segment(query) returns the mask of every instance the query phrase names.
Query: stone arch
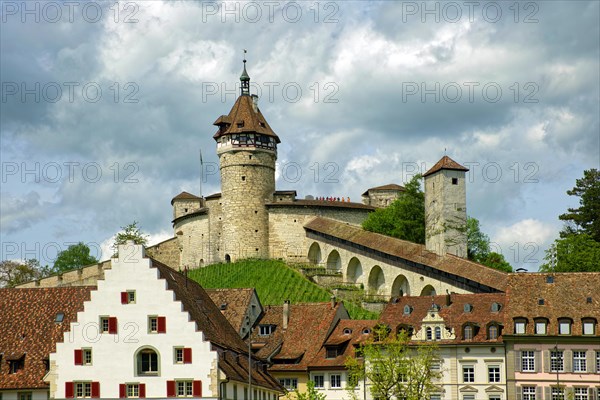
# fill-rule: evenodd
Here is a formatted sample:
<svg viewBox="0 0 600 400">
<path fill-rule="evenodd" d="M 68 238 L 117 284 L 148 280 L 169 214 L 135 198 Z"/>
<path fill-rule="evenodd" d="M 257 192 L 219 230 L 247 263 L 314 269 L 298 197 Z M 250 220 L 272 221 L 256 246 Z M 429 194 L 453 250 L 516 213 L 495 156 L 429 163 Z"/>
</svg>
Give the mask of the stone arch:
<svg viewBox="0 0 600 400">
<path fill-rule="evenodd" d="M 385 284 L 385 277 L 383 271 L 380 266 L 376 265 L 370 270 L 368 281 L 368 286 L 369 290 L 374 294 L 379 292 Z"/>
<path fill-rule="evenodd" d="M 318 243 L 316 242 L 315 242 L 310 246 L 308 254 L 309 263 L 317 265 L 321 264 L 322 260 L 321 249 Z"/>
<path fill-rule="evenodd" d="M 409 283 L 407 279 L 404 275 L 398 275 L 394 280 L 392 285 L 391 296 L 393 297 L 410 296 L 410 288 Z"/>
<path fill-rule="evenodd" d="M 426 285 L 422 290 L 420 296 L 434 296 L 436 295 L 436 291 L 434 287 L 431 285 Z"/>
<path fill-rule="evenodd" d="M 231 256 L 228 254 L 226 254 L 225 257 L 225 263 L 230 263 L 231 261 Z"/>
<path fill-rule="evenodd" d="M 332 250 L 329 254 L 327 258 L 327 270 L 340 271 L 341 271 L 341 258 L 339 252 L 336 250 Z"/>
<path fill-rule="evenodd" d="M 354 257 L 349 261 L 346 273 L 346 277 L 347 281 L 353 283 L 357 283 L 360 278 L 362 277 L 363 273 L 362 265 L 359 259 Z"/>
</svg>

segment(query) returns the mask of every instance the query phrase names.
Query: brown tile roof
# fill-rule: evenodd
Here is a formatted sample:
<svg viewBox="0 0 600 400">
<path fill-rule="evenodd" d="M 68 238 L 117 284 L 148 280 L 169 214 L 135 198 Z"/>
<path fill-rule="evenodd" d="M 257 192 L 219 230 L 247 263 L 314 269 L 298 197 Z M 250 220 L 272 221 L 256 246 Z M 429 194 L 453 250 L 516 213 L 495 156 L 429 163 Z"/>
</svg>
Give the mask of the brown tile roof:
<svg viewBox="0 0 600 400">
<path fill-rule="evenodd" d="M 274 364 L 270 367 L 270 371 L 306 371 L 328 336 L 336 320 L 336 315 L 341 315 L 342 318 L 348 318 L 347 312 L 339 302 L 332 309 L 331 302 L 321 303 L 291 304 L 288 327 L 285 331 L 282 326 L 283 320 L 283 306 L 271 306 L 266 308 L 263 318 L 259 321 L 259 325 L 265 324 L 276 325 L 275 332 L 269 336 L 260 336 L 256 328 L 250 339 L 253 343 L 266 345 L 256 353 L 262 357 L 270 357 Z M 298 363 L 291 361 L 300 358 Z"/>
<path fill-rule="evenodd" d="M 179 217 L 172 220 L 172 224 L 176 224 L 182 221 L 196 216 L 203 215 L 207 214 L 209 210 L 207 207 L 203 207 L 193 212 L 188 213 L 180 216 Z"/>
<path fill-rule="evenodd" d="M 219 360 L 219 367 L 226 375 L 228 379 L 244 383 L 248 383 L 248 357 L 246 356 L 225 351 L 220 353 Z M 253 387 L 258 385 L 283 392 L 284 390 L 279 381 L 270 375 L 266 370 L 267 366 L 267 362 L 258 362 L 253 359 L 252 382 Z"/>
<path fill-rule="evenodd" d="M 234 328 L 239 332 L 244 324 L 244 319 L 250 306 L 253 295 L 255 292 L 255 288 L 233 288 L 231 289 L 206 289 L 207 293 L 215 304 L 220 310 Z M 224 305 L 224 309 L 220 308 Z"/>
<path fill-rule="evenodd" d="M 393 331 L 397 331 L 399 325 L 405 325 L 413 327 L 415 333 L 421 329 L 423 319 L 434 303 L 440 306 L 439 314 L 443 319 L 446 327 L 454 329 L 456 340 L 445 340 L 437 343 L 452 342 L 502 342 L 501 336 L 495 340 L 488 340 L 486 328 L 492 322 L 503 325 L 504 321 L 506 302 L 506 295 L 502 293 L 478 293 L 476 294 L 450 294 L 450 305 L 447 305 L 447 295 L 431 296 L 406 296 L 398 298 L 396 303 L 390 302 L 386 306 L 380 317 L 380 321 L 388 325 Z M 462 327 L 467 323 L 472 323 L 480 328 L 472 340 L 464 341 L 462 337 Z M 494 312 L 491 308 L 493 303 L 500 303 L 500 311 Z M 404 315 L 404 305 L 410 306 L 412 310 L 410 314 Z M 464 308 L 466 304 L 470 304 L 472 308 L 471 312 L 465 312 Z"/>
<path fill-rule="evenodd" d="M 80 286 L 74 287 L 16 289 L 0 289 L 0 357 L 2 361 L 0 365 L 0 390 L 11 389 L 25 389 L 48 388 L 48 384 L 41 380 L 47 372 L 45 362 L 49 357 L 50 353 L 55 351 L 56 343 L 64 340 L 63 333 L 68 331 L 70 322 L 76 320 L 77 312 L 83 310 L 84 301 L 90 300 L 90 293 L 93 287 Z M 9 365 L 6 361 L 10 358 L 16 358 L 24 354 L 24 368 L 14 374 L 9 374 Z M 58 313 L 64 313 L 63 323 L 55 322 Z"/>
<path fill-rule="evenodd" d="M 422 245 L 367 231 L 355 226 L 322 217 L 315 217 L 303 226 L 309 232 L 316 232 L 326 236 L 336 238 L 363 249 L 368 249 L 378 253 L 397 257 L 411 262 L 430 267 L 437 271 L 442 271 L 465 283 L 474 282 L 497 291 L 504 291 L 507 284 L 508 274 L 498 270 L 449 254 L 442 257 L 428 250 Z M 336 245 L 341 245 L 337 240 Z"/>
<path fill-rule="evenodd" d="M 223 135 L 235 133 L 257 133 L 268 136 L 274 137 L 277 143 L 280 143 L 280 139 L 271 128 L 258 107 L 254 108 L 252 97 L 247 95 L 240 95 L 227 116 L 220 116 L 213 125 L 224 126 L 212 137 L 216 139 Z M 238 127 L 238 123 L 243 123 L 243 126 Z"/>
<path fill-rule="evenodd" d="M 286 201 L 267 203 L 266 204 L 267 207 L 280 207 L 284 206 L 287 207 L 327 207 L 332 208 L 355 209 L 361 209 L 369 211 L 373 211 L 377 208 L 367 205 L 361 203 L 349 202 L 336 201 L 314 200 L 310 200 L 298 199 L 293 201 Z"/>
<path fill-rule="evenodd" d="M 459 164 L 447 156 L 444 156 L 430 169 L 423 175 L 424 177 L 432 174 L 441 170 L 446 169 L 451 170 L 468 171 L 469 169 Z"/>
<path fill-rule="evenodd" d="M 379 322 L 375 320 L 359 320 L 341 319 L 318 352 L 310 362 L 309 369 L 330 368 L 343 368 L 347 359 L 355 355 L 354 348 L 367 338 L 373 327 Z M 341 351 L 336 358 L 326 358 L 328 346 L 337 346 Z M 368 328 L 369 333 L 363 333 Z M 351 333 L 345 333 L 348 329 Z"/>
<path fill-rule="evenodd" d="M 404 191 L 406 190 L 403 186 L 395 184 L 388 184 L 380 186 L 379 186 L 367 189 L 362 195 L 367 196 L 370 191 Z"/>
<path fill-rule="evenodd" d="M 219 198 L 221 197 L 221 193 L 219 192 L 220 193 L 216 193 L 206 196 L 205 199 L 212 199 Z"/>
<path fill-rule="evenodd" d="M 171 201 L 171 205 L 173 205 L 174 201 L 177 200 L 201 200 L 201 198 L 185 191 L 182 191 L 182 192 L 174 197 Z"/>
<path fill-rule="evenodd" d="M 548 318 L 548 335 L 558 335 L 558 319 L 563 317 L 572 318 L 572 335 L 582 335 L 582 318 L 594 318 L 600 324 L 600 272 L 597 273 L 518 273 L 510 274 L 507 292 L 508 303 L 506 309 L 506 332 L 512 334 L 514 330 L 514 318 L 522 317 L 529 319 L 526 328 L 526 334 L 534 335 L 534 318 Z M 596 327 L 596 336 L 600 336 L 600 329 Z M 552 278 L 553 283 L 547 283 L 548 276 Z M 543 305 L 539 304 L 539 299 L 543 299 Z M 591 298 L 591 303 L 586 302 Z"/>
</svg>

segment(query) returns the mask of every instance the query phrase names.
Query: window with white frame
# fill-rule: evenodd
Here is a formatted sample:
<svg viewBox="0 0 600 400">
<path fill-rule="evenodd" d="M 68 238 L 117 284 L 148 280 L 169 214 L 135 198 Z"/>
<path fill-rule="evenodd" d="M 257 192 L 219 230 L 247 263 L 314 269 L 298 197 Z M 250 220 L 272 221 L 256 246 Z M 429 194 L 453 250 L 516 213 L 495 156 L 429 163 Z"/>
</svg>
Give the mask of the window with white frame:
<svg viewBox="0 0 600 400">
<path fill-rule="evenodd" d="M 493 324 L 488 327 L 488 340 L 494 340 L 498 338 L 498 325 Z"/>
<path fill-rule="evenodd" d="M 525 400 L 536 400 L 536 387 L 534 386 L 523 386 L 522 389 L 522 399 Z"/>
<path fill-rule="evenodd" d="M 550 352 L 550 366 L 551 372 L 563 372 L 564 370 L 564 354 L 562 350 L 560 350 L 554 351 L 554 350 Z M 556 388 L 559 389 L 561 388 Z"/>
<path fill-rule="evenodd" d="M 427 327 L 426 330 L 426 340 L 431 341 L 432 339 L 432 331 L 431 327 Z"/>
<path fill-rule="evenodd" d="M 564 388 L 556 387 L 552 387 L 551 392 L 551 400 L 565 400 L 564 393 Z"/>
<path fill-rule="evenodd" d="M 315 388 L 324 388 L 324 375 L 314 375 L 313 378 L 313 380 Z"/>
<path fill-rule="evenodd" d="M 561 319 L 563 320 L 559 320 L 559 334 L 562 335 L 570 335 L 571 333 L 571 321 L 566 319 Z"/>
<path fill-rule="evenodd" d="M 586 364 L 586 352 L 584 351 L 573 351 L 573 372 L 586 372 L 587 367 Z"/>
<path fill-rule="evenodd" d="M 526 320 L 522 319 L 518 319 L 514 321 L 514 333 L 517 334 L 525 334 L 526 330 Z"/>
<path fill-rule="evenodd" d="M 593 320 L 584 320 L 582 323 L 582 329 L 583 335 L 594 335 L 595 333 L 595 321 Z"/>
<path fill-rule="evenodd" d="M 589 393 L 588 388 L 574 388 L 574 396 L 575 394 L 574 400 L 589 400 Z"/>
<path fill-rule="evenodd" d="M 596 351 L 596 371 L 599 372 L 600 372 L 600 351 Z M 600 389 L 599 392 L 599 399 L 597 400 L 600 400 Z"/>
<path fill-rule="evenodd" d="M 536 371 L 535 364 L 535 353 L 536 352 L 527 350 L 528 351 L 521 351 L 521 366 L 521 370 L 524 372 L 534 372 Z"/>
<path fill-rule="evenodd" d="M 439 327 L 435 327 L 434 331 L 435 335 L 435 339 L 436 341 L 441 340 L 441 328 Z"/>
<path fill-rule="evenodd" d="M 18 400 L 32 400 L 32 392 L 19 392 L 18 395 Z"/>
<path fill-rule="evenodd" d="M 139 397 L 139 384 L 127 384 L 126 389 L 126 394 L 127 398 L 135 398 Z"/>
<path fill-rule="evenodd" d="M 341 388 L 341 375 L 337 374 L 333 374 L 331 375 L 330 376 L 330 387 L 333 388 Z"/>
<path fill-rule="evenodd" d="M 293 390 L 297 389 L 298 383 L 298 382 L 297 378 L 283 378 L 279 379 L 280 384 L 286 389 L 289 390 Z"/>
<path fill-rule="evenodd" d="M 473 395 L 464 395 L 463 398 L 463 400 L 475 400 L 475 396 Z"/>
<path fill-rule="evenodd" d="M 491 383 L 496 383 L 500 382 L 500 367 L 496 365 L 492 366 L 488 366 L 488 382 Z"/>
<path fill-rule="evenodd" d="M 474 366 L 470 365 L 466 365 L 462 367 L 463 371 L 463 382 L 466 383 L 470 383 L 474 382 Z"/>
<path fill-rule="evenodd" d="M 191 380 L 182 380 L 180 381 L 176 381 L 176 396 L 179 397 L 192 397 L 193 395 L 193 381 Z"/>
<path fill-rule="evenodd" d="M 535 323 L 535 334 L 540 335 L 546 335 L 547 333 L 547 321 L 545 320 L 537 320 Z"/>
</svg>

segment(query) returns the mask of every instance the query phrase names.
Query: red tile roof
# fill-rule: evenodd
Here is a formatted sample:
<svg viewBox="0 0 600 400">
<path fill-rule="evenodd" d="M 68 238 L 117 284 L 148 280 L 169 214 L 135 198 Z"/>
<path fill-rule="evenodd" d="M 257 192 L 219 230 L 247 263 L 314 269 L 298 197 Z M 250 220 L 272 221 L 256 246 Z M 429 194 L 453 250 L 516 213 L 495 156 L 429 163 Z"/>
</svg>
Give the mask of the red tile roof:
<svg viewBox="0 0 600 400">
<path fill-rule="evenodd" d="M 268 136 L 274 137 L 277 143 L 280 143 L 280 139 L 271 128 L 258 107 L 254 108 L 252 97 L 247 95 L 240 95 L 227 116 L 221 116 L 215 121 L 214 125 L 222 126 L 225 128 L 220 130 L 212 137 L 216 139 L 226 134 L 241 133 L 257 133 Z M 237 126 L 243 122 L 243 126 Z"/>
<path fill-rule="evenodd" d="M 511 335 L 514 331 L 514 318 L 527 318 L 526 334 L 534 335 L 534 318 L 548 318 L 548 335 L 558 335 L 558 319 L 564 317 L 572 319 L 572 335 L 582 335 L 582 318 L 593 318 L 600 324 L 600 273 L 581 273 L 518 273 L 510 274 L 507 292 L 508 303 L 506 309 L 506 332 Z M 600 336 L 600 331 L 597 324 L 595 336 Z M 539 304 L 542 299 L 544 304 Z"/>
<path fill-rule="evenodd" d="M 171 201 L 171 205 L 173 205 L 174 201 L 177 200 L 201 200 L 201 198 L 197 196 L 184 191 L 182 191 L 182 192 L 174 197 Z"/>
<path fill-rule="evenodd" d="M 239 332 L 244 324 L 246 315 L 250 306 L 252 298 L 255 292 L 255 288 L 233 288 L 229 289 L 206 289 L 206 291 L 212 300 L 234 328 Z"/>
<path fill-rule="evenodd" d="M 469 169 L 459 164 L 447 156 L 444 156 L 430 169 L 423 175 L 425 177 L 441 170 L 447 169 L 450 170 L 468 171 Z"/>
<path fill-rule="evenodd" d="M 373 320 L 359 320 L 341 319 L 324 344 L 310 362 L 309 369 L 328 368 L 326 369 L 337 368 L 343 369 L 348 358 L 355 356 L 355 347 L 368 338 L 373 328 L 379 321 Z M 327 358 L 327 346 L 337 346 L 340 351 L 337 357 L 333 358 Z"/>
<path fill-rule="evenodd" d="M 396 302 L 389 302 L 380 316 L 380 321 L 388 325 L 395 332 L 400 325 L 413 327 L 415 333 L 421 329 L 423 319 L 434 304 L 439 305 L 439 316 L 443 318 L 446 327 L 454 330 L 456 340 L 444 340 L 436 343 L 485 342 L 502 342 L 501 336 L 493 340 L 488 340 L 486 327 L 492 322 L 503 326 L 507 296 L 503 293 L 479 293 L 477 294 L 457 294 L 434 296 L 406 296 L 398 298 Z M 462 328 L 467 323 L 472 323 L 480 328 L 472 340 L 462 340 Z M 492 311 L 492 303 L 500 304 L 499 311 Z M 404 308 L 407 304 L 411 309 L 410 314 L 404 314 Z M 469 304 L 473 307 L 470 312 L 465 312 L 465 304 Z M 449 298 L 450 304 L 446 304 Z"/>
<path fill-rule="evenodd" d="M 48 388 L 48 384 L 41 380 L 47 372 L 45 363 L 50 353 L 55 351 L 56 343 L 63 341 L 63 333 L 68 331 L 70 323 L 76 319 L 77 312 L 83 310 L 84 301 L 90 300 L 90 293 L 93 287 L 80 286 L 74 287 L 16 289 L 0 289 L 0 356 L 2 360 L 0 364 L 0 390 L 13 389 L 31 389 Z M 9 375 L 9 365 L 6 361 L 10 358 L 17 358 L 24 354 L 24 369 Z M 58 313 L 64 313 L 63 322 L 57 323 L 56 318 Z"/>
<path fill-rule="evenodd" d="M 441 256 L 429 251 L 422 245 L 367 231 L 361 228 L 327 218 L 315 217 L 303 226 L 309 232 L 315 232 L 325 236 L 341 239 L 342 242 L 336 241 L 336 246 L 341 246 L 345 242 L 364 249 L 397 257 L 415 263 L 430 267 L 434 269 L 454 276 L 467 283 L 473 282 L 498 291 L 505 291 L 509 274 L 450 254 Z M 479 290 L 484 291 L 485 287 Z"/>
<path fill-rule="evenodd" d="M 270 371 L 306 371 L 333 328 L 336 321 L 336 316 L 343 318 L 348 318 L 347 312 L 341 303 L 337 303 L 332 309 L 331 303 L 290 304 L 289 320 L 287 329 L 283 329 L 283 306 L 271 306 L 264 309 L 265 313 L 258 325 L 276 325 L 275 332 L 269 336 L 260 336 L 258 330 L 254 331 L 250 339 L 255 344 L 264 344 L 257 354 L 262 357 L 270 357 L 274 364 L 270 367 Z M 293 361 L 300 358 L 299 362 Z"/>
</svg>

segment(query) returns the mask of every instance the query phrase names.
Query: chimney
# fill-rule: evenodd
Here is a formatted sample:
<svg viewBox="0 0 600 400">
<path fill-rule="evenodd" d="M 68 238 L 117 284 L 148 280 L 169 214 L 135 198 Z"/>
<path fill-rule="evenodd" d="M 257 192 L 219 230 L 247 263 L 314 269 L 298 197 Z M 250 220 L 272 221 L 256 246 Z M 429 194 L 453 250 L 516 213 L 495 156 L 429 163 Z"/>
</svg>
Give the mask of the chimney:
<svg viewBox="0 0 600 400">
<path fill-rule="evenodd" d="M 290 307 L 290 302 L 289 300 L 285 300 L 284 302 L 283 309 L 283 322 L 282 327 L 284 330 L 287 329 L 289 321 Z"/>
<path fill-rule="evenodd" d="M 446 295 L 446 306 L 450 306 L 452 304 L 451 295 L 452 294 L 448 293 Z"/>
<path fill-rule="evenodd" d="M 334 295 L 333 294 L 330 298 L 331 307 L 333 310 L 336 306 L 336 296 Z"/>
</svg>

